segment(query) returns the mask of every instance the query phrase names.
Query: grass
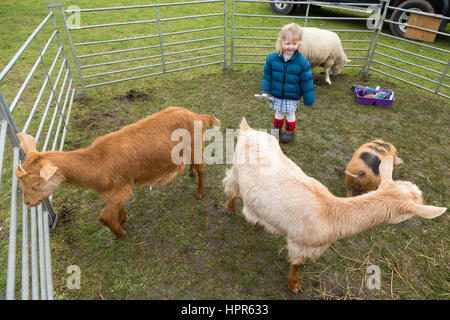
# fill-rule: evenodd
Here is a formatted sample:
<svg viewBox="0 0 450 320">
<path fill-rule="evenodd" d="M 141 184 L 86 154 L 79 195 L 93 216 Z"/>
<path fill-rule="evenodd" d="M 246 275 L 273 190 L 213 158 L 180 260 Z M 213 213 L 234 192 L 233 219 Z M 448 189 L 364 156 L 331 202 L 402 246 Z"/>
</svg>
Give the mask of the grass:
<svg viewBox="0 0 450 320">
<path fill-rule="evenodd" d="M 59 215 L 58 227 L 50 234 L 55 299 L 450 299 L 448 215 L 432 220 L 414 218 L 397 225 L 383 225 L 335 243 L 315 262 L 311 261 L 299 272 L 304 290 L 298 297 L 287 289 L 288 264 L 284 238 L 266 233 L 261 227 L 249 224 L 241 214 L 242 202 L 238 202 L 238 214 L 231 218 L 226 215 L 226 200 L 221 183 L 228 165 L 206 165 L 205 170 L 206 197 L 199 201 L 195 199 L 196 180 L 184 172 L 166 187 L 152 189 L 136 187 L 126 204 L 128 215 L 127 236 L 119 241 L 97 220 L 104 204 L 94 192 L 66 185 L 54 193 L 54 206 Z M 336 195 L 345 196 L 344 168 L 358 146 L 375 138 L 381 138 L 394 143 L 406 164 L 395 169 L 394 178 L 415 182 L 423 192 L 425 204 L 449 207 L 448 193 L 449 133 L 448 100 L 373 73 L 364 79 L 355 68 L 346 68 L 342 74 L 332 78 L 333 86 L 327 87 L 318 67 L 314 71 L 317 104 L 312 108 L 297 109 L 298 128 L 295 140 L 281 149 L 308 174 L 323 183 Z M 90 89 L 87 97 L 74 102 L 65 151 L 89 145 L 96 137 L 118 129 L 139 119 L 172 105 L 184 106 L 196 112 L 213 114 L 222 121 L 222 132 L 236 128 L 244 115 L 253 128 L 267 129 L 271 126 L 272 113 L 265 102 L 252 98 L 259 90 L 262 73 L 262 65 L 235 65 L 234 70 L 221 70 L 219 66 L 174 73 Z M 17 23 L 25 12 L 33 11 L 37 21 L 25 21 L 10 41 L 3 43 L 0 65 L 5 65 L 29 33 L 46 14 L 46 8 L 40 3 L 29 3 L 20 7 L 7 6 L 1 14 L 17 12 L 7 23 Z M 397 99 L 391 108 L 357 105 L 349 88 L 354 83 L 394 89 Z M 9 225 L 9 183 L 2 184 L 0 222 L 0 265 L 6 266 Z M 20 85 L 20 78 L 29 70 L 31 58 L 25 56 L 12 75 L 7 87 L 2 90 L 7 95 Z M 366 268 L 372 264 L 381 267 L 381 290 L 368 290 Z M 81 290 L 68 290 L 66 269 L 71 265 L 78 265 L 81 270 Z M 26 114 L 26 102 L 35 99 L 30 88 L 16 112 L 15 118 L 20 123 Z M 6 267 L 0 270 L 0 293 L 5 291 Z M 253 12 L 271 14 L 267 4 L 257 4 Z M 113 6 L 117 3 L 98 1 L 84 5 L 91 7 Z M 98 39 L 113 38 L 105 29 L 98 30 Z M 342 23 L 335 22 L 335 26 L 357 27 L 355 22 Z M 4 165 L 4 182 L 10 175 L 10 166 Z M 446 48 L 448 44 L 439 37 L 436 45 Z M 138 11 L 135 19 L 149 18 Z M 131 16 L 122 15 L 119 19 L 109 21 L 124 21 Z M 97 22 L 108 21 L 106 17 L 98 17 Z M 323 10 L 324 14 L 335 15 L 333 11 Z M 129 95 L 133 88 L 139 95 Z"/>
</svg>

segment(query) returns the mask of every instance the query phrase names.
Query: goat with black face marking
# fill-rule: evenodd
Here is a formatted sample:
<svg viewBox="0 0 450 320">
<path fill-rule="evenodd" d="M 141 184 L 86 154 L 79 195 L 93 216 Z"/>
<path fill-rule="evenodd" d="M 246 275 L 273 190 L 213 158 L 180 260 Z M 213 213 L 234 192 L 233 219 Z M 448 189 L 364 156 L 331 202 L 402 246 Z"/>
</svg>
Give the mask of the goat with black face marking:
<svg viewBox="0 0 450 320">
<path fill-rule="evenodd" d="M 351 160 L 347 165 L 345 172 L 345 182 L 347 189 L 347 196 L 350 197 L 356 195 L 356 192 L 365 193 L 374 190 L 376 190 L 380 183 L 379 166 L 382 160 L 389 155 L 393 156 L 394 160 L 394 166 L 404 163 L 397 155 L 397 149 L 390 143 L 380 139 L 376 139 L 359 147 L 353 155 Z"/>
</svg>

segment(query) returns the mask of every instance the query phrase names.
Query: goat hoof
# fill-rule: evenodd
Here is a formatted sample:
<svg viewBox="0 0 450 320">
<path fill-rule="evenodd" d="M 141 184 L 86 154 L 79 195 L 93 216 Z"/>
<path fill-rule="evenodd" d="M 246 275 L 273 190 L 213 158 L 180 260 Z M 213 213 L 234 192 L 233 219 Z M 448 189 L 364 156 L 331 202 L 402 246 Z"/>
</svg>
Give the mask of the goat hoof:
<svg viewBox="0 0 450 320">
<path fill-rule="evenodd" d="M 189 172 L 189 176 L 191 177 L 195 177 L 193 176 L 197 175 L 193 172 Z"/>
<path fill-rule="evenodd" d="M 291 290 L 294 294 L 299 294 L 301 291 L 301 285 L 299 281 L 297 282 L 293 282 L 289 281 L 288 285 Z"/>
<path fill-rule="evenodd" d="M 205 194 L 199 193 L 196 194 L 196 199 L 199 200 L 203 199 L 204 195 Z"/>
<path fill-rule="evenodd" d="M 229 210 L 227 210 L 228 217 L 229 216 L 234 216 L 235 215 L 235 211 Z"/>
<path fill-rule="evenodd" d="M 119 239 L 123 238 L 126 234 L 126 231 L 122 229 L 115 233 L 116 238 Z"/>
</svg>

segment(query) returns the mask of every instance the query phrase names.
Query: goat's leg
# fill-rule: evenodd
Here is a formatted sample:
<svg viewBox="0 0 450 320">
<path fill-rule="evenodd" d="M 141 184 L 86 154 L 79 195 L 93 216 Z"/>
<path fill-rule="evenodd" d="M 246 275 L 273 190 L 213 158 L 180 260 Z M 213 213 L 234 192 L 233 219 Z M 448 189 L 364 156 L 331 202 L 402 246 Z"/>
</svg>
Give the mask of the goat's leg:
<svg viewBox="0 0 450 320">
<path fill-rule="evenodd" d="M 193 164 L 194 170 L 197 174 L 198 178 L 198 185 L 196 197 L 198 199 L 202 199 L 204 196 L 204 164 L 202 163 L 200 164 Z"/>
<path fill-rule="evenodd" d="M 227 213 L 229 216 L 233 216 L 234 215 L 236 211 L 235 196 L 230 196 L 230 197 L 227 204 Z"/>
<path fill-rule="evenodd" d="M 299 267 L 304 265 L 305 263 L 305 259 L 306 258 L 302 257 L 299 263 L 293 264 L 295 263 L 291 263 L 289 276 L 288 277 L 288 287 L 296 294 L 298 294 L 301 290 L 301 284 L 299 280 L 298 271 Z"/>
<path fill-rule="evenodd" d="M 193 164 L 190 164 L 189 175 L 190 176 L 192 177 L 195 176 L 195 172 Z"/>
<path fill-rule="evenodd" d="M 107 204 L 100 216 L 100 221 L 104 224 L 110 228 L 110 229 L 118 239 L 125 236 L 126 232 L 123 228 L 126 220 L 126 213 L 123 206 L 124 206 L 125 201 L 132 192 L 131 186 L 125 186 L 121 191 L 115 190 L 101 196 L 107 200 Z M 115 213 L 118 213 L 118 221 L 114 221 Z"/>
<path fill-rule="evenodd" d="M 120 223 L 116 221 L 114 221 L 114 217 L 116 213 L 121 208 L 119 207 L 123 207 L 123 203 L 119 204 L 115 202 L 109 202 L 104 209 L 100 216 L 100 221 L 105 225 L 109 227 L 110 229 L 118 239 L 122 237 L 126 234 L 126 232 L 122 227 Z"/>
<path fill-rule="evenodd" d="M 125 228 L 125 224 L 127 217 L 124 207 L 122 206 L 119 210 L 119 212 L 118 221 L 122 228 Z"/>
</svg>

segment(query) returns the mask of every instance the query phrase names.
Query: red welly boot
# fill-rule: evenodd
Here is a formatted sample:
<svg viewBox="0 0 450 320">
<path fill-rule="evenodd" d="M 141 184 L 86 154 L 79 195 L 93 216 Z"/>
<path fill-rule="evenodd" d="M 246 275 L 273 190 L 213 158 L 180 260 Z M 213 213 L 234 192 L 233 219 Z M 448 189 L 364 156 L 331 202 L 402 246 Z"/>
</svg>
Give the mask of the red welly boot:
<svg viewBox="0 0 450 320">
<path fill-rule="evenodd" d="M 286 143 L 290 142 L 294 137 L 295 136 L 295 132 L 296 120 L 292 122 L 290 122 L 286 121 L 286 130 L 280 139 L 281 142 Z"/>
</svg>

